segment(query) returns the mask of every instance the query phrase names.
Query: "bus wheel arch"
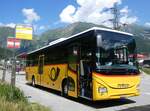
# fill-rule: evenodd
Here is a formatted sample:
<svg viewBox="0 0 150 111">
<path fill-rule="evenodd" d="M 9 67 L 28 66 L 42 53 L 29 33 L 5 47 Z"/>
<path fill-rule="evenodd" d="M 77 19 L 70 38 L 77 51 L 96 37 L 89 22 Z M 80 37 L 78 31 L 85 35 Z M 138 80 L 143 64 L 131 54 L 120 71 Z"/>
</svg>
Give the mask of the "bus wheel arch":
<svg viewBox="0 0 150 111">
<path fill-rule="evenodd" d="M 35 77 L 36 76 L 32 75 L 32 80 L 31 85 L 35 87 Z"/>
<path fill-rule="evenodd" d="M 62 96 L 66 97 L 68 94 L 68 89 L 67 82 L 67 78 L 66 78 L 64 79 L 63 79 L 61 87 L 62 88 L 61 93 Z"/>
</svg>

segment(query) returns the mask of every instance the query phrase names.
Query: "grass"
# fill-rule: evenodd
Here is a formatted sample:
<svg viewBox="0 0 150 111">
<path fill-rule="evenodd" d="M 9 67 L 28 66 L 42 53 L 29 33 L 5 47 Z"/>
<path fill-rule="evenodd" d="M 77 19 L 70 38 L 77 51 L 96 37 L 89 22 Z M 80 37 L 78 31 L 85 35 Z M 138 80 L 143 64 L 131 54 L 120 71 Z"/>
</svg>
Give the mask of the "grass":
<svg viewBox="0 0 150 111">
<path fill-rule="evenodd" d="M 49 111 L 51 110 L 47 108 L 36 103 L 31 103 L 31 104 L 23 102 L 24 101 L 21 101 L 17 103 L 8 101 L 4 98 L 1 98 L 0 101 L 0 111 Z"/>
<path fill-rule="evenodd" d="M 145 73 L 150 75 L 150 68 L 141 68 L 141 70 L 145 72 Z"/>
<path fill-rule="evenodd" d="M 2 83 L 1 81 L 0 86 L 0 97 L 5 98 L 7 101 L 16 102 L 22 101 L 27 102 L 27 100 L 24 96 L 23 92 L 21 91 L 20 90 L 20 89 L 5 83 Z"/>
<path fill-rule="evenodd" d="M 26 99 L 22 91 L 19 90 L 21 89 L 12 86 L 5 83 L 0 82 L 0 111 L 52 111 L 48 108 L 43 106 L 36 103 L 29 103 L 27 99 L 27 97 Z"/>
</svg>

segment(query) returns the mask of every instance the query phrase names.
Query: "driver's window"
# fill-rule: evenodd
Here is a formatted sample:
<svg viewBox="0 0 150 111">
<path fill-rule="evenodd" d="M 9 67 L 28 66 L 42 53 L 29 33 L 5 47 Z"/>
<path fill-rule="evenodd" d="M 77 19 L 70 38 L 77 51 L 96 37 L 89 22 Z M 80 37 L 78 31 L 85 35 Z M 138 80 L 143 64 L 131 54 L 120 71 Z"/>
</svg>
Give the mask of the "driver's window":
<svg viewBox="0 0 150 111">
<path fill-rule="evenodd" d="M 127 53 L 127 49 L 125 48 L 120 48 L 122 49 L 118 49 L 114 51 L 116 59 L 118 60 L 122 63 L 127 63 L 128 59 Z"/>
</svg>

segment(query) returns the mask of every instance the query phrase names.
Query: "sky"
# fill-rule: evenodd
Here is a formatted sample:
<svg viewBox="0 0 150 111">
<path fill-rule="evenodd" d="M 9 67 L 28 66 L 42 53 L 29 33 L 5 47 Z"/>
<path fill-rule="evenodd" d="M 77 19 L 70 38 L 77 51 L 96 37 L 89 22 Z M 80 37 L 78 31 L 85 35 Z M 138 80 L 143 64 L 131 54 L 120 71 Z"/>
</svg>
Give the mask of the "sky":
<svg viewBox="0 0 150 111">
<path fill-rule="evenodd" d="M 125 23 L 126 24 L 131 24 L 135 23 L 149 27 L 150 27 L 150 14 L 149 12 L 150 8 L 149 3 L 150 5 L 150 1 L 146 0 L 0 0 L 0 26 L 15 27 L 16 24 L 29 24 L 33 25 L 35 32 L 36 33 L 40 33 L 46 31 L 44 30 L 52 29 L 76 22 L 88 22 L 106 26 L 111 27 L 112 27 L 112 23 L 110 21 L 113 17 L 112 11 L 110 9 L 115 5 L 113 4 L 117 4 L 119 10 L 120 16 L 119 14 L 120 20 L 120 25 Z"/>
</svg>

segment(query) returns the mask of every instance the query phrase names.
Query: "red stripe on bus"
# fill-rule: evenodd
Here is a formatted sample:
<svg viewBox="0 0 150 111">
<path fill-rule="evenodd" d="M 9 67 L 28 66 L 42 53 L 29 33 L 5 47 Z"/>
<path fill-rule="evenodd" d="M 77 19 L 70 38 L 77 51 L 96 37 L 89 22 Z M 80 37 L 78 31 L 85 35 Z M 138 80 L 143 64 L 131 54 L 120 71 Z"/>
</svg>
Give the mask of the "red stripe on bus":
<svg viewBox="0 0 150 111">
<path fill-rule="evenodd" d="M 77 75 L 77 71 L 71 70 L 73 69 L 69 69 L 67 70 L 71 72 L 76 75 Z"/>
</svg>

